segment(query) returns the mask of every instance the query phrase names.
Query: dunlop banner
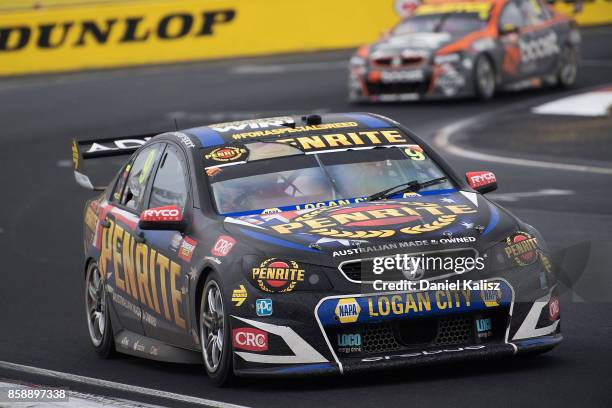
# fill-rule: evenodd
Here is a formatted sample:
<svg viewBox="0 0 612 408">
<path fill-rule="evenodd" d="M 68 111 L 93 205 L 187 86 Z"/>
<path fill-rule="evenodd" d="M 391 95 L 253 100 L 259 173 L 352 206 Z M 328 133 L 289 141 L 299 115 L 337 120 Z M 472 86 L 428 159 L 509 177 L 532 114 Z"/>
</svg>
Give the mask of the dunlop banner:
<svg viewBox="0 0 612 408">
<path fill-rule="evenodd" d="M 577 7 L 573 1 L 556 0 L 554 4 L 555 9 L 569 16 L 573 16 L 575 18 L 579 25 L 584 26 L 595 25 L 612 24 L 612 0 L 586 0 L 579 2 Z"/>
<path fill-rule="evenodd" d="M 382 31 L 392 26 L 399 18 L 395 12 L 393 0 L 310 0 L 305 2 L 285 0 L 209 0 L 153 1 L 89 4 L 77 6 L 15 11 L 6 11 L 0 14 L 0 75 L 26 74 L 173 62 L 318 50 L 348 48 L 376 39 Z"/>
</svg>

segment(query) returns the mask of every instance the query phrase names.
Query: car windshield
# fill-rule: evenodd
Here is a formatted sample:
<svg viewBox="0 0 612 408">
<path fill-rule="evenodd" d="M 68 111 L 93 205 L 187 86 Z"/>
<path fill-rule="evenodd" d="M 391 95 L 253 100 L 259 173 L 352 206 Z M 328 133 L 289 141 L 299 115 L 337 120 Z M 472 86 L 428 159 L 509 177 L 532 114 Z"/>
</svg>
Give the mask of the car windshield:
<svg viewBox="0 0 612 408">
<path fill-rule="evenodd" d="M 217 211 L 222 214 L 256 213 L 271 209 L 287 207 L 300 208 L 303 204 L 362 198 L 412 180 L 422 182 L 447 175 L 417 146 L 411 144 L 410 147 L 379 147 L 363 150 L 346 150 L 312 154 L 300 154 L 270 159 L 250 161 L 242 164 L 217 168 L 207 169 Z M 421 190 L 428 191 L 454 188 L 449 180 Z"/>
<path fill-rule="evenodd" d="M 446 13 L 442 14 L 436 14 L 418 15 L 407 18 L 397 25 L 393 32 L 394 35 L 403 35 L 417 33 L 429 33 L 433 32 L 440 33 L 448 33 L 454 36 L 462 36 L 474 31 L 484 29 L 487 23 L 486 19 L 482 19 L 480 14 L 476 13 Z"/>
</svg>

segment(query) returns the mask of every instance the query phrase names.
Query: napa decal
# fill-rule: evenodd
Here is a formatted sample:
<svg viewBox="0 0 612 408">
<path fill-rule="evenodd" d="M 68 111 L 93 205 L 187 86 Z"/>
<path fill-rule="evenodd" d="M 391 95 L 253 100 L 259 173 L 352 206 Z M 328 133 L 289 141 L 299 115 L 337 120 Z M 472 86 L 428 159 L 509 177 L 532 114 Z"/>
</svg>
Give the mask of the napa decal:
<svg viewBox="0 0 612 408">
<path fill-rule="evenodd" d="M 458 203 L 444 204 L 432 201 L 389 201 L 385 203 L 364 203 L 358 206 L 346 208 L 342 207 L 327 207 L 313 210 L 301 215 L 290 214 L 286 217 L 292 217 L 291 222 L 279 223 L 275 225 L 269 225 L 269 228 L 282 235 L 293 235 L 301 233 L 305 233 L 334 238 L 354 239 L 385 238 L 397 235 L 412 236 L 441 230 L 450 227 L 460 219 L 466 221 L 465 217 L 478 213 L 471 205 Z"/>
<path fill-rule="evenodd" d="M 508 307 L 512 301 L 512 289 L 505 281 L 493 281 L 499 284 L 499 289 L 491 291 L 471 290 L 464 289 L 456 290 L 434 290 L 417 292 L 395 293 L 357 297 L 333 298 L 324 300 L 317 310 L 317 315 L 322 324 L 326 326 L 341 326 L 356 323 L 366 323 L 411 318 L 417 318 L 475 311 L 489 310 L 493 308 Z"/>
<path fill-rule="evenodd" d="M 182 329 L 186 328 L 184 314 L 184 288 L 186 283 L 179 264 L 145 244 L 137 241 L 130 231 L 126 230 L 111 219 L 107 219 L 110 225 L 102 230 L 101 251 L 99 262 L 99 266 L 102 276 L 106 279 L 112 281 L 114 290 L 120 293 L 112 298 L 122 300 L 121 304 L 130 304 L 129 299 L 177 326 Z"/>
</svg>

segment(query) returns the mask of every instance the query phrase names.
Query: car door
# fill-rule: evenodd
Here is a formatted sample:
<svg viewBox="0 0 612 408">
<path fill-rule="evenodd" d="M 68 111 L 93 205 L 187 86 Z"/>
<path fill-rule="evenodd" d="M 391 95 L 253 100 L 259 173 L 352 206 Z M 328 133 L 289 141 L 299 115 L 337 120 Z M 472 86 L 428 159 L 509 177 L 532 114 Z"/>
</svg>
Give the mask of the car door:
<svg viewBox="0 0 612 408">
<path fill-rule="evenodd" d="M 498 23 L 499 38 L 503 54 L 501 69 L 501 77 L 504 84 L 511 83 L 525 78 L 527 74 L 523 67 L 521 49 L 521 45 L 529 40 L 529 34 L 524 31 L 525 21 L 517 0 L 511 0 L 506 2 L 501 11 Z"/>
<path fill-rule="evenodd" d="M 108 291 L 122 328 L 139 334 L 143 333 L 141 300 L 144 287 L 143 283 L 146 270 L 138 261 L 139 255 L 145 252 L 139 245 L 136 239 L 137 227 L 140 211 L 151 172 L 160 156 L 163 146 L 159 144 L 154 144 L 140 151 L 121 171 L 111 195 L 103 222 L 102 243 L 100 259 L 100 266 L 105 272 Z"/>
<path fill-rule="evenodd" d="M 174 230 L 144 230 L 139 232 L 150 250 L 149 259 L 150 267 L 155 273 L 155 284 L 151 294 L 152 302 L 145 308 L 157 319 L 149 322 L 143 320 L 146 335 L 174 345 L 187 346 L 193 343 L 187 327 L 188 317 L 187 302 L 188 274 L 191 257 L 197 243 L 182 231 Z M 184 218 L 188 218 L 192 210 L 191 199 L 188 166 L 182 149 L 173 144 L 168 144 L 159 161 L 159 165 L 153 177 L 147 202 L 145 208 L 149 209 L 170 206 L 177 206 Z"/>
<path fill-rule="evenodd" d="M 518 0 L 521 9 L 525 19 L 526 23 L 522 30 L 527 40 L 525 43 L 521 44 L 521 52 L 525 67 L 531 75 L 540 76 L 549 73 L 554 72 L 557 65 L 559 54 L 559 46 L 560 40 L 554 27 L 551 13 L 537 0 Z"/>
</svg>

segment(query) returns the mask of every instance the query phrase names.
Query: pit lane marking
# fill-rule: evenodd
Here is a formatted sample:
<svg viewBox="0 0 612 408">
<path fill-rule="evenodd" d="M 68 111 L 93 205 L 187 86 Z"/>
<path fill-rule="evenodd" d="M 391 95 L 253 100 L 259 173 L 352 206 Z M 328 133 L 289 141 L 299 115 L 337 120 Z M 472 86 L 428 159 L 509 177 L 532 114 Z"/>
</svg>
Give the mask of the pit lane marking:
<svg viewBox="0 0 612 408">
<path fill-rule="evenodd" d="M 151 397 L 150 396 L 187 403 L 196 404 L 204 407 L 221 408 L 249 408 L 244 406 L 224 402 L 168 392 L 149 388 L 126 384 L 89 377 L 24 365 L 4 361 L 0 361 L 0 369 L 15 371 L 68 381 L 75 383 L 90 385 Z"/>
</svg>

